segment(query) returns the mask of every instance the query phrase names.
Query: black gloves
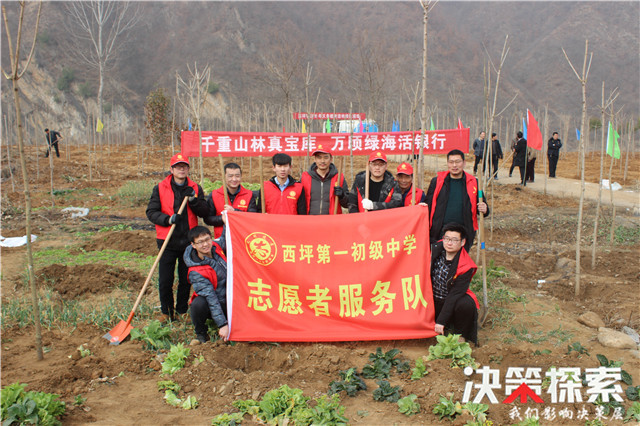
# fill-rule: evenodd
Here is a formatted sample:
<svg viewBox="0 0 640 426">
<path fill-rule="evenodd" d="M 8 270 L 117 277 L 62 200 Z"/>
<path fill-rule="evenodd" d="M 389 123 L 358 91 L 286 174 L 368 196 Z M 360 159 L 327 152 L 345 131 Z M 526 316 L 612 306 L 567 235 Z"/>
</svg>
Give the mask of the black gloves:
<svg viewBox="0 0 640 426">
<path fill-rule="evenodd" d="M 183 191 L 183 195 L 188 197 L 192 197 L 195 196 L 195 192 L 193 188 L 189 186 L 187 186 Z"/>
<path fill-rule="evenodd" d="M 340 199 L 341 199 L 345 196 L 345 192 L 343 188 L 340 186 L 335 186 L 334 189 L 334 194 Z"/>
<path fill-rule="evenodd" d="M 169 218 L 169 225 L 175 224 L 183 220 L 183 216 L 182 215 L 174 214 Z"/>
</svg>

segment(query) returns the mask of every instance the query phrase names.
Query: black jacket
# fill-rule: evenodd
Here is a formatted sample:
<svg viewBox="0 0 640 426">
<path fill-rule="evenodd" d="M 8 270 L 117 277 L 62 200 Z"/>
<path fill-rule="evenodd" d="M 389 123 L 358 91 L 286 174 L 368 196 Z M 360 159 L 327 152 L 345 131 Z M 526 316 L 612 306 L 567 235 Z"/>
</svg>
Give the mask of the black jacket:
<svg viewBox="0 0 640 426">
<path fill-rule="evenodd" d="M 146 211 L 146 215 L 151 222 L 157 225 L 164 226 L 169 226 L 169 220 L 171 216 L 162 212 L 158 185 L 155 185 L 152 192 Z M 180 250 L 184 250 L 190 243 L 187 236 L 189 228 L 187 209 L 186 207 L 181 216 L 181 220 L 178 221 L 167 247 Z M 209 209 L 205 200 L 202 188 L 198 185 L 198 190 L 196 198 L 192 201 L 187 203 L 187 205 L 195 215 L 204 218 L 209 214 Z M 174 178 L 171 178 L 171 185 L 174 195 L 173 212 L 177 213 L 184 198 L 184 193 L 188 186 L 186 183 L 182 187 L 175 184 Z"/>
<path fill-rule="evenodd" d="M 378 200 L 370 200 L 373 202 L 374 210 L 379 210 L 400 207 L 402 206 L 402 193 L 393 176 L 389 171 L 385 171 L 380 195 Z M 363 200 L 365 197 L 365 185 L 366 171 L 362 171 L 355 176 L 351 192 L 349 194 L 349 213 L 356 213 L 360 211 L 360 201 L 358 196 L 358 192 Z M 386 199 L 393 189 L 393 192 L 389 201 L 385 202 Z"/>
<path fill-rule="evenodd" d="M 553 137 L 548 140 L 548 156 L 551 157 L 558 157 L 559 155 L 559 151 L 562 146 L 562 143 L 560 139 L 558 139 L 554 140 Z"/>
<path fill-rule="evenodd" d="M 444 218 L 446 211 L 449 197 L 450 173 L 444 178 L 444 183 L 436 199 L 436 203 L 430 230 L 430 241 L 432 244 L 440 239 L 443 226 L 445 225 Z M 471 204 L 467 191 L 467 185 L 463 185 L 464 190 L 462 210 L 463 214 L 463 225 L 467 234 L 465 248 L 468 252 L 473 243 L 475 236 L 472 213 Z M 433 200 L 437 183 L 437 177 L 433 177 L 431 181 L 427 192 L 426 199 L 430 213 L 433 206 Z M 463 182 L 466 182 L 467 174 L 463 171 Z M 487 211 L 484 216 L 488 216 L 490 212 L 489 206 L 487 204 Z M 480 201 L 476 193 L 476 204 Z M 482 201 L 487 203 L 483 193 Z"/>
<path fill-rule="evenodd" d="M 521 138 L 515 143 L 514 164 L 517 166 L 522 166 L 524 167 L 527 161 L 527 142 L 525 138 Z"/>
</svg>

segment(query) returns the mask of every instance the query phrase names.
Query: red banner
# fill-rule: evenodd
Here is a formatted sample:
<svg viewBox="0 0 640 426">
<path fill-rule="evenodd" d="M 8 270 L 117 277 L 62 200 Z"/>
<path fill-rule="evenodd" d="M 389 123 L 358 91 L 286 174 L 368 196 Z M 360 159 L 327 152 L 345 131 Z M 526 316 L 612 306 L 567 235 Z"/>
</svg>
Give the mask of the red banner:
<svg viewBox="0 0 640 426">
<path fill-rule="evenodd" d="M 388 155 L 403 154 L 410 154 L 414 145 L 415 153 L 419 153 L 421 136 L 419 132 L 397 132 L 357 133 L 352 136 L 347 133 L 313 133 L 309 136 L 305 133 L 263 133 L 241 132 L 220 132 L 202 131 L 202 152 L 204 157 L 211 156 L 271 156 L 280 152 L 295 156 L 303 156 L 312 151 L 319 145 L 331 150 L 334 155 L 349 155 L 352 149 L 354 155 L 368 155 L 372 152 L 381 151 Z M 459 129 L 438 130 L 425 132 L 424 154 L 445 154 L 454 149 L 469 152 L 469 128 Z M 181 135 L 182 154 L 189 157 L 199 157 L 199 133 L 195 131 L 183 131 Z"/>
<path fill-rule="evenodd" d="M 297 112 L 293 112 L 293 120 L 313 119 L 311 120 L 319 119 L 323 120 L 327 119 L 346 120 L 352 119 L 353 120 L 366 120 L 366 113 L 315 113 Z"/>
<path fill-rule="evenodd" d="M 231 341 L 329 341 L 388 340 L 434 337 L 434 312 L 429 269 L 430 251 L 428 229 L 428 210 L 421 205 L 387 210 L 347 215 L 303 216 L 251 214 L 236 212 L 228 213 L 227 246 L 228 269 L 227 298 Z"/>
</svg>

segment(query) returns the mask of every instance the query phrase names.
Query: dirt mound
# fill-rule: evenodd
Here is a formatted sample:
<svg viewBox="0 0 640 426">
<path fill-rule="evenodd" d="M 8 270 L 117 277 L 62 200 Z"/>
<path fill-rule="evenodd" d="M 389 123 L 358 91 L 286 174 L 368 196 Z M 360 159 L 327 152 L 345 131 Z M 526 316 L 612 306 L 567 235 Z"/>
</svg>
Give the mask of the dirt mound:
<svg viewBox="0 0 640 426">
<path fill-rule="evenodd" d="M 74 299 L 86 294 L 108 294 L 117 288 L 129 289 L 135 291 L 139 291 L 144 283 L 145 279 L 142 275 L 134 271 L 111 266 L 96 264 L 69 266 L 65 266 L 57 264 L 53 264 L 38 271 L 38 275 L 43 277 L 50 282 L 54 290 L 58 292 L 64 299 Z"/>
<path fill-rule="evenodd" d="M 83 249 L 87 251 L 99 251 L 111 249 L 111 250 L 126 251 L 137 253 L 149 256 L 157 256 L 158 250 L 155 236 L 153 232 L 139 231 L 122 231 L 120 232 L 110 232 L 98 233 L 93 237 L 91 242 L 83 246 Z"/>
</svg>

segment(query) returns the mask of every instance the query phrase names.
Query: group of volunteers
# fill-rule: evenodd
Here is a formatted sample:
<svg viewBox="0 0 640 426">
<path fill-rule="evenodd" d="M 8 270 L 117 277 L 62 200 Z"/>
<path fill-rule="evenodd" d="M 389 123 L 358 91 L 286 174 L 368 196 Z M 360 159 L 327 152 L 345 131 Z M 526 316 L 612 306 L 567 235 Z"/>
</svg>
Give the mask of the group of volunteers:
<svg viewBox="0 0 640 426">
<path fill-rule="evenodd" d="M 154 187 L 146 212 L 147 216 L 156 226 L 158 248 L 162 247 L 173 225 L 173 232 L 159 260 L 159 295 L 161 307 L 161 321 L 186 320 L 189 309 L 197 340 L 202 343 L 209 341 L 207 319 L 214 320 L 222 340 L 229 340 L 226 299 L 226 241 L 223 229 L 226 218 L 222 211 L 263 212 L 270 214 L 319 215 L 342 214 L 344 209 L 351 213 L 397 208 L 414 204 L 428 209 L 430 219 L 431 269 L 435 314 L 435 332 L 443 335 L 446 329 L 459 334 L 467 341 L 477 343 L 477 321 L 479 304 L 469 285 L 477 267 L 468 254 L 478 228 L 478 214 L 489 215 L 489 209 L 474 176 L 465 172 L 465 154 L 458 149 L 447 153 L 447 171 L 439 172 L 431 181 L 426 193 L 417 188 L 413 191 L 413 167 L 408 162 L 397 166 L 395 178 L 388 169 L 387 155 L 379 151 L 373 152 L 368 159 L 367 169 L 357 174 L 350 191 L 344 175 L 336 169 L 331 151 L 320 145 L 312 152 L 313 162 L 298 182 L 292 175 L 292 158 L 281 152 L 272 157 L 273 177 L 264 183 L 264 194 L 243 187 L 241 166 L 232 162 L 224 165 L 224 185 L 205 197 L 202 188 L 188 177 L 189 162 L 187 157 L 177 153 L 171 158 L 169 175 Z M 175 302 L 173 290 L 176 261 L 178 266 L 178 286 Z M 213 234 L 207 226 L 198 226 L 198 217 L 213 228 Z M 178 213 L 186 196 L 186 209 Z"/>
</svg>

